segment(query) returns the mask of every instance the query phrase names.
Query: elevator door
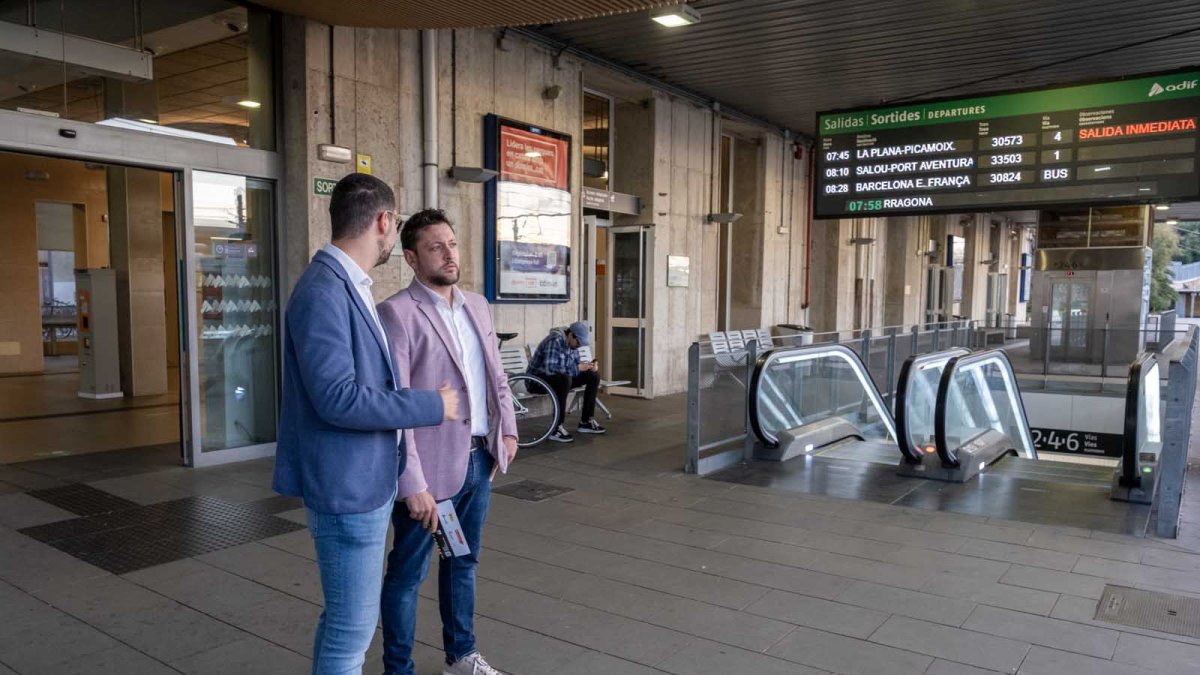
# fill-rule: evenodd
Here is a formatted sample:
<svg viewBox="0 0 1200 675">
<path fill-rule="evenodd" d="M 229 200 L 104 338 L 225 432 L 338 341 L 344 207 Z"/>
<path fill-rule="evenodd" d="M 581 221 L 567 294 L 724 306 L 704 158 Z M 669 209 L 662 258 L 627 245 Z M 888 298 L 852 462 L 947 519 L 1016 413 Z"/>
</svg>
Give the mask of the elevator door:
<svg viewBox="0 0 1200 675">
<path fill-rule="evenodd" d="M 1086 361 L 1089 357 L 1089 349 L 1091 336 L 1090 319 L 1093 284 L 1080 281 L 1060 281 L 1052 284 L 1051 289 L 1050 321 L 1049 325 L 1051 358 L 1055 360 L 1068 361 Z"/>
</svg>

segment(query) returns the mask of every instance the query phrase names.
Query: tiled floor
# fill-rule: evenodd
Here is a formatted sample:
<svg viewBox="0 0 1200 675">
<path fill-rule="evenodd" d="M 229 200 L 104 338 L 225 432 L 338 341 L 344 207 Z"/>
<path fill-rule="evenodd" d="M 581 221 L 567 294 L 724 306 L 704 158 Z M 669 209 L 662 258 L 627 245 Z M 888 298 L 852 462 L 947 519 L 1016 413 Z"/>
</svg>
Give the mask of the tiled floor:
<svg viewBox="0 0 1200 675">
<path fill-rule="evenodd" d="M 1200 663 L 1200 640 L 1096 622 L 1096 604 L 1108 583 L 1200 596 L 1200 504 L 1189 502 L 1182 539 L 1162 541 L 786 492 L 699 479 L 681 474 L 683 399 L 676 397 L 647 403 L 610 399 L 615 415 L 611 435 L 521 457 L 497 487 L 527 480 L 567 490 L 536 502 L 499 493 L 493 497 L 479 582 L 477 631 L 481 648 L 495 665 L 515 675 L 809 674 L 813 673 L 946 675 L 1012 673 L 1023 675 L 1196 674 Z M 115 575 L 26 534 L 116 514 L 199 503 L 299 524 L 304 512 L 269 493 L 270 460 L 199 470 L 175 468 L 168 448 L 0 466 L 0 674 L 306 673 L 321 596 L 309 534 L 300 528 Z M 423 587 L 417 653 L 421 673 L 441 672 L 435 583 Z M 368 656 L 367 672 L 380 672 L 379 635 Z M 510 490 L 520 496 L 546 494 L 527 483 Z"/>
</svg>

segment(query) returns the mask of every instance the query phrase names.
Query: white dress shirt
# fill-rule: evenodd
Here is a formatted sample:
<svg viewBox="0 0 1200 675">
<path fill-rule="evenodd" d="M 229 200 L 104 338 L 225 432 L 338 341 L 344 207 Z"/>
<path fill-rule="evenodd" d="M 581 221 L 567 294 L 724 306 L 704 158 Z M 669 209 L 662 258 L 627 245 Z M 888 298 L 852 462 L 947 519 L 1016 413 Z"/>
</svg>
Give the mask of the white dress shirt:
<svg viewBox="0 0 1200 675">
<path fill-rule="evenodd" d="M 376 309 L 376 303 L 372 295 L 371 288 L 374 280 L 342 249 L 330 243 L 325 246 L 322 250 L 335 258 L 343 266 L 359 296 L 367 307 L 376 327 L 383 339 L 385 345 L 387 345 L 387 334 L 382 324 Z"/>
<path fill-rule="evenodd" d="M 463 368 L 467 386 L 472 436 L 486 437 L 489 432 L 487 400 L 487 382 L 483 351 L 481 340 L 465 307 L 465 297 L 457 287 L 452 287 L 453 307 L 448 303 L 443 296 L 418 281 L 418 285 L 428 293 L 455 343 Z"/>
</svg>

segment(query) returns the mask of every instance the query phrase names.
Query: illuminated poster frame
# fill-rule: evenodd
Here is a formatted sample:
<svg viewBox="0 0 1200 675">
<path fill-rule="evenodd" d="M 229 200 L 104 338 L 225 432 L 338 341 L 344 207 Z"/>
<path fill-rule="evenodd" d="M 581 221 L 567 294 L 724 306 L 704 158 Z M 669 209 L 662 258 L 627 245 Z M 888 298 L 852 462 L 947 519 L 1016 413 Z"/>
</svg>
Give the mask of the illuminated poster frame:
<svg viewBox="0 0 1200 675">
<path fill-rule="evenodd" d="M 575 219 L 571 185 L 571 135 L 488 114 L 484 120 L 484 167 L 498 172 L 496 179 L 485 184 L 485 295 L 493 303 L 564 303 L 570 300 L 571 278 L 571 235 Z"/>
</svg>

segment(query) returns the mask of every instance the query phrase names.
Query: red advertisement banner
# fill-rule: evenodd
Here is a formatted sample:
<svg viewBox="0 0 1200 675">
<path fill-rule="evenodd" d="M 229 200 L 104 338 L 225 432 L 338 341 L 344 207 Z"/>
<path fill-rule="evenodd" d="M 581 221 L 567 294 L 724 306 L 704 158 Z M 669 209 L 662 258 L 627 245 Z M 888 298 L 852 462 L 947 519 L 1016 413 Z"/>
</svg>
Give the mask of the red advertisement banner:
<svg viewBox="0 0 1200 675">
<path fill-rule="evenodd" d="M 538 185 L 564 190 L 568 190 L 568 141 L 543 136 L 523 130 L 500 125 L 500 171 L 499 180 Z"/>
</svg>

